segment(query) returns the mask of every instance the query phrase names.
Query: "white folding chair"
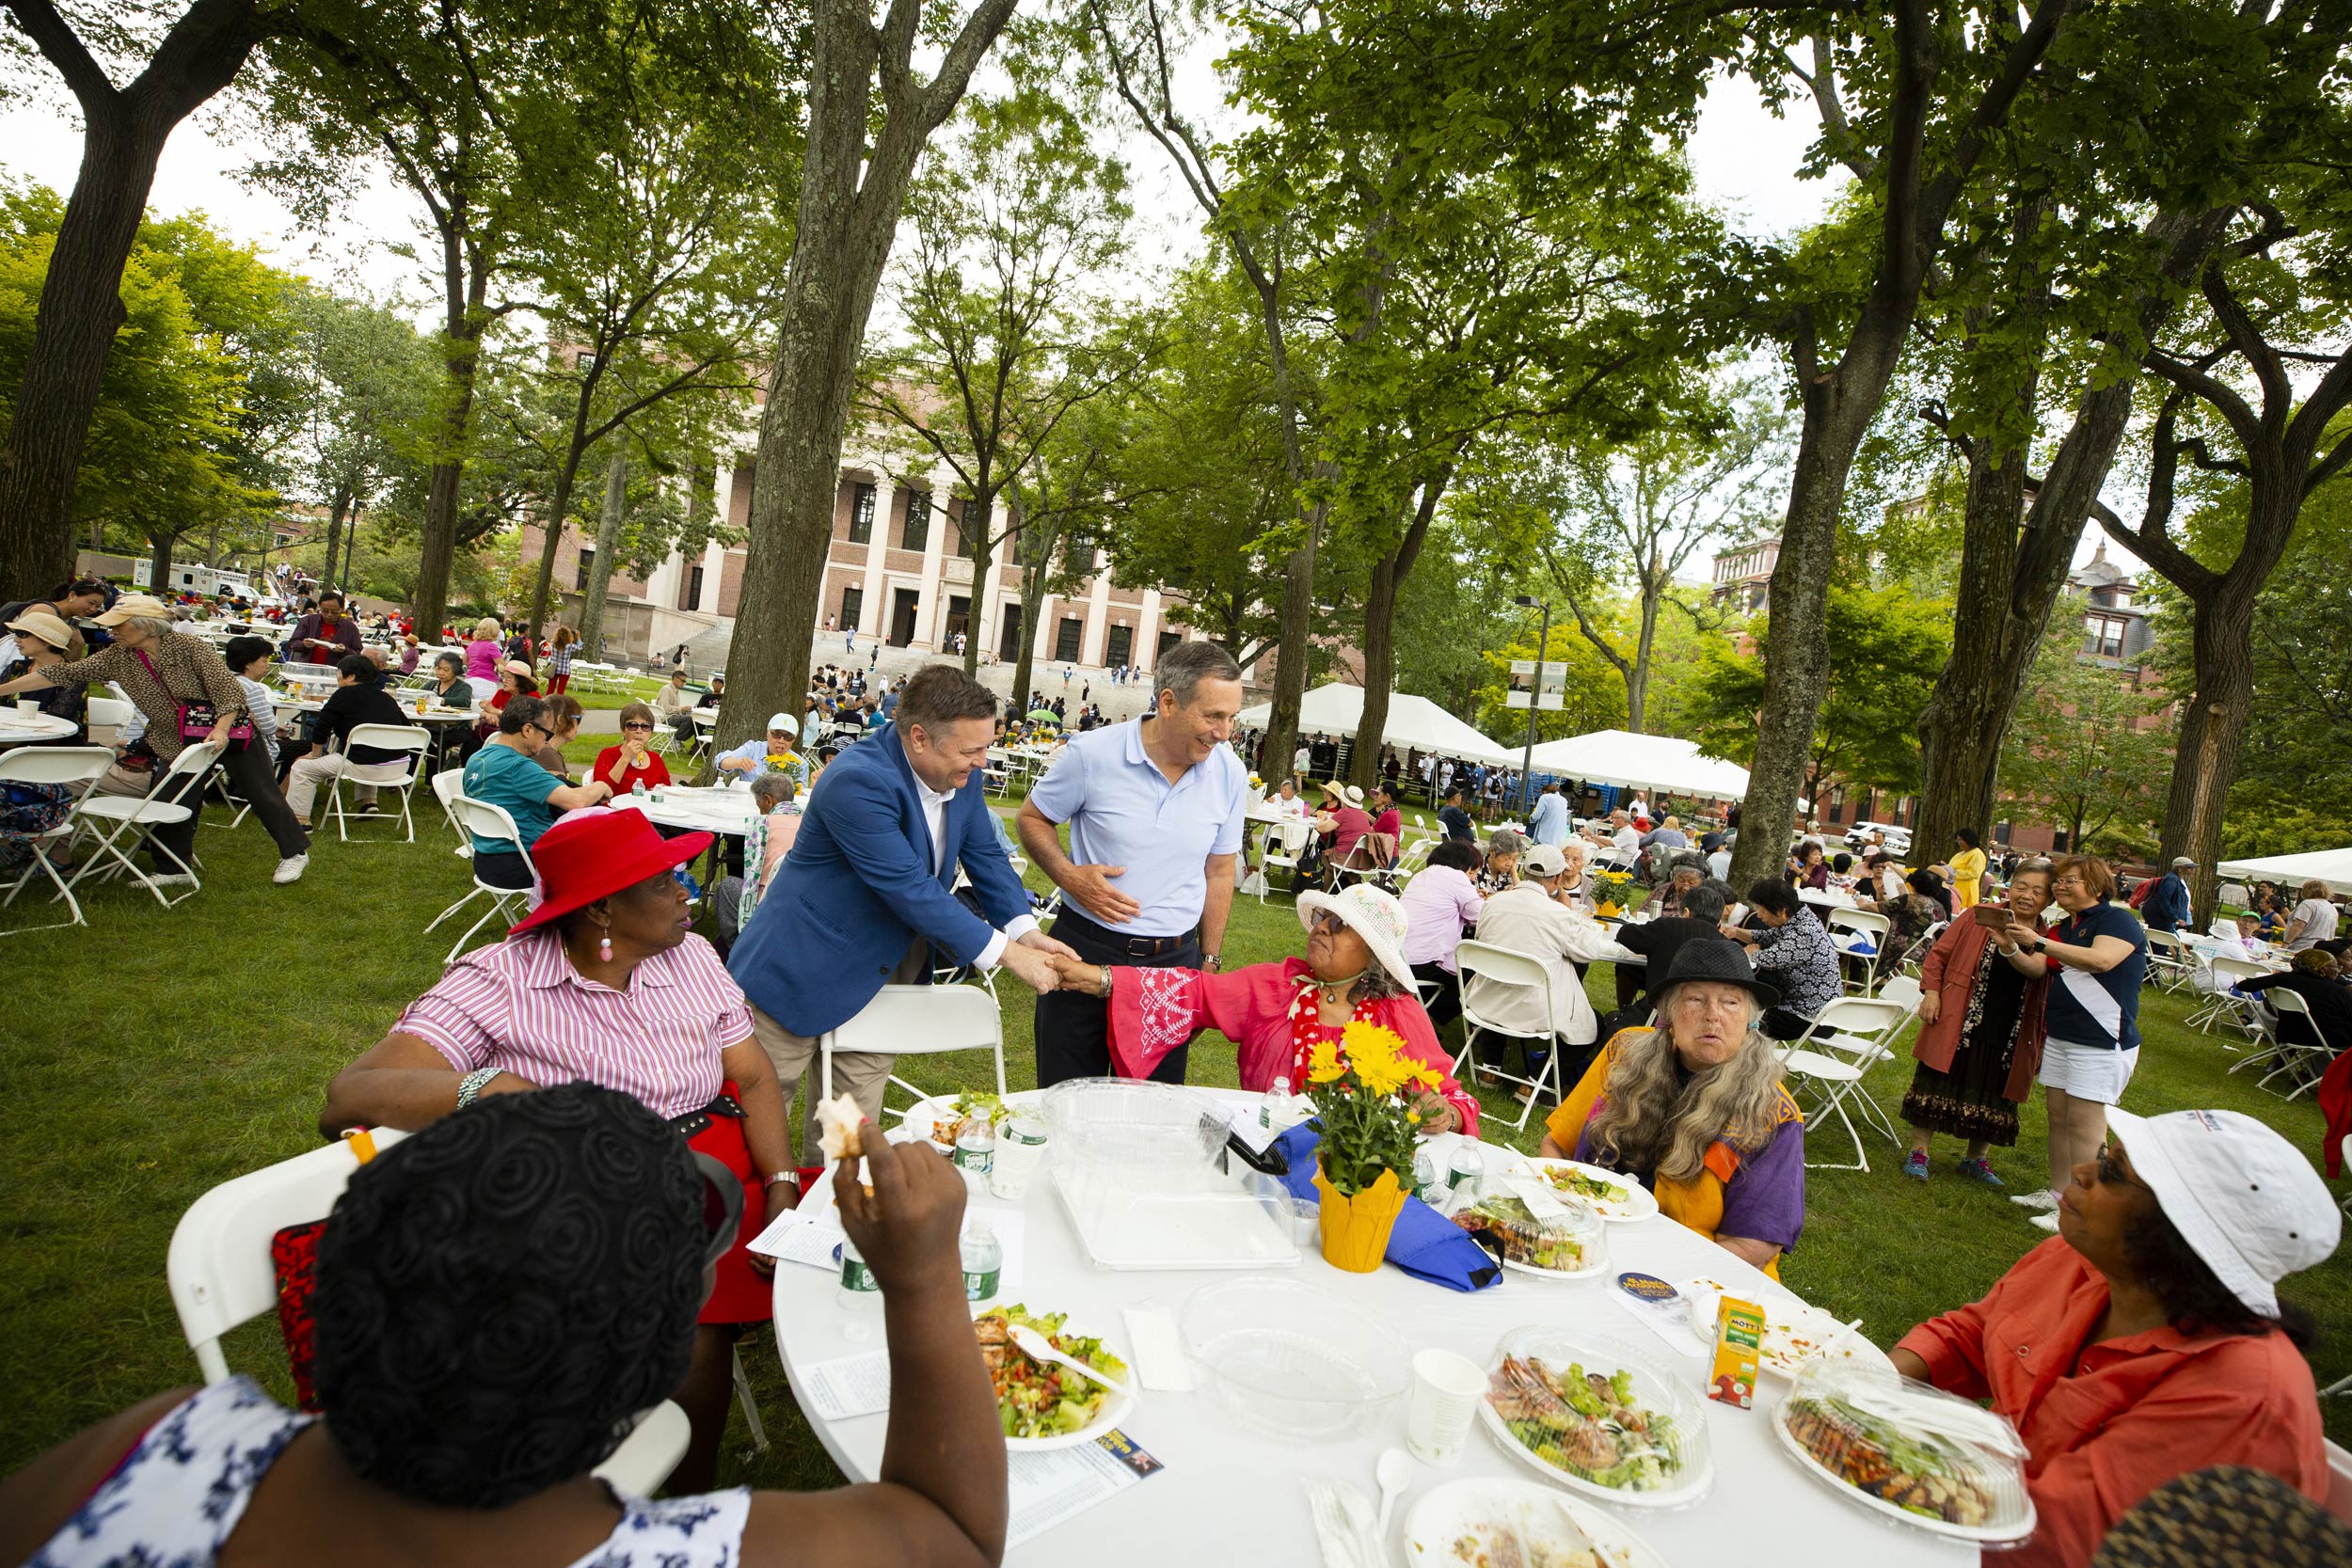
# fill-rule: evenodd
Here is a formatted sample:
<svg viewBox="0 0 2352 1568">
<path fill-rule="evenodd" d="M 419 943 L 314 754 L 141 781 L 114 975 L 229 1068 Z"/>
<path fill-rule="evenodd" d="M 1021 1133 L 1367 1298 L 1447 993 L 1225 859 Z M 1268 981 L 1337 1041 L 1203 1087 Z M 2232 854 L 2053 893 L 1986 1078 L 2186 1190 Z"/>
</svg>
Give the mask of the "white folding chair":
<svg viewBox="0 0 2352 1568">
<path fill-rule="evenodd" d="M 1847 970 L 1844 982 L 1867 998 L 1873 994 L 1877 961 L 1891 939 L 1891 921 L 1884 915 L 1854 909 L 1838 908 L 1828 911 L 1824 924 L 1830 933 L 1844 930 L 1866 934 L 1871 938 L 1871 952 L 1867 955 L 1838 947 L 1841 968 Z"/>
<path fill-rule="evenodd" d="M 2174 933 L 2150 929 L 2145 934 L 2147 948 L 2146 978 L 2167 992 L 2176 991 L 2192 980 L 2195 966 L 2180 938 Z"/>
<path fill-rule="evenodd" d="M 1877 1000 L 1904 1007 L 1907 1021 L 1917 1016 L 1923 993 L 1918 979 L 1910 975 L 1899 975 L 1888 980 L 1878 989 Z M 1896 1032 L 1899 1033 L 1899 1024 Z"/>
<path fill-rule="evenodd" d="M 457 768 L 445 768 L 432 775 L 431 786 L 437 799 L 443 807 L 445 821 L 458 841 L 454 853 L 462 858 L 470 858 L 472 854 L 471 836 L 455 814 L 453 801 L 463 791 L 463 773 Z"/>
<path fill-rule="evenodd" d="M 1523 1131 L 1548 1085 L 1556 1101 L 1564 1097 L 1559 1068 L 1564 1048 L 1551 1001 L 1549 971 L 1542 960 L 1520 951 L 1467 939 L 1457 944 L 1456 955 L 1465 1039 L 1452 1071 L 1458 1082 L 1470 1083 L 1464 1068 L 1473 1062 L 1475 1045 L 1482 1032 L 1503 1037 L 1540 1041 L 1549 1048 L 1544 1064 L 1532 1078 L 1518 1076 L 1486 1065 L 1475 1068 L 1509 1084 L 1528 1085 L 1531 1093 L 1515 1126 Z M 1540 1037 L 1498 1026 L 1472 1001 L 1472 977 L 1480 977 L 1506 987 L 1532 989 L 1541 1000 L 1546 1024 Z"/>
<path fill-rule="evenodd" d="M 1949 925 L 1949 921 L 1941 921 L 1933 924 L 1905 951 L 1899 962 L 1898 970 L 1914 976 L 1918 975 L 1924 958 Z"/>
<path fill-rule="evenodd" d="M 87 699 L 86 722 L 89 740 L 93 743 L 111 747 L 135 710 L 130 703 L 112 697 L 92 697 Z"/>
<path fill-rule="evenodd" d="M 2268 1090 L 2272 1080 L 2284 1075 L 2290 1087 L 2280 1098 L 2292 1101 L 2313 1089 L 2336 1054 L 2327 1046 L 2292 1041 L 2286 1038 L 2286 1021 L 2298 1017 L 2303 1020 L 2306 1031 L 2315 1038 L 2325 1039 L 2305 1000 L 2296 992 L 2275 987 L 2259 993 L 2274 1016 L 2270 1066 L 2256 1085 Z"/>
<path fill-rule="evenodd" d="M 167 910 L 200 892 L 200 879 L 192 880 L 189 890 L 178 899 L 169 898 L 128 856 L 149 846 L 194 879 L 198 876 L 193 850 L 188 862 L 151 839 L 154 827 L 187 821 L 201 810 L 200 781 L 220 756 L 222 747 L 209 742 L 185 746 L 148 797 L 84 796 L 76 815 L 89 828 L 95 852 L 79 865 L 69 883 L 69 889 L 103 865 L 107 879 L 127 874 L 151 892 Z M 185 801 L 160 798 L 175 779 Z M 91 818 L 114 824 L 111 830 L 90 825 Z"/>
<path fill-rule="evenodd" d="M 14 784 L 62 786 L 91 784 L 103 775 L 114 759 L 110 747 L 94 745 L 68 747 L 23 746 L 0 754 L 0 785 Z M 87 925 L 68 880 L 45 853 L 46 844 L 36 843 L 31 859 L 0 905 L 10 905 L 38 872 L 44 876 L 69 906 L 71 916 L 68 922 L 0 931 L 4 935 Z M 40 840 L 71 839 L 78 832 L 85 794 L 72 801 L 58 826 L 38 836 Z"/>
<path fill-rule="evenodd" d="M 2210 1033 L 2213 1024 L 2227 1020 L 2235 1023 L 2250 1037 L 2258 1037 L 2262 1032 L 2249 1017 L 2251 998 L 2236 995 L 2233 989 L 2240 983 L 2270 973 L 2264 966 L 2248 959 L 2217 954 L 2209 959 L 2203 969 L 2209 986 L 2203 1005 L 2184 1022 L 2202 1033 Z M 2225 1049 L 2235 1050 L 2225 1042 Z"/>
<path fill-rule="evenodd" d="M 353 727 L 345 740 L 346 749 L 362 746 L 404 753 L 400 760 L 366 765 L 353 763 L 328 782 L 329 808 L 336 821 L 340 841 L 348 842 L 347 823 L 340 791 L 344 782 L 398 792 L 405 842 L 414 843 L 414 831 L 410 806 L 413 785 L 422 769 L 424 757 L 432 744 L 432 735 L 424 726 L 359 724 Z"/>
<path fill-rule="evenodd" d="M 1291 869 L 1295 877 L 1309 842 L 1311 825 L 1304 820 L 1287 820 L 1270 825 L 1262 839 L 1259 896 L 1262 906 L 1264 901 L 1272 871 L 1278 867 Z M 1274 842 L 1278 835 L 1280 841 L 1280 851 L 1277 852 Z"/>
<path fill-rule="evenodd" d="M 182 1216 L 168 1243 L 167 1272 L 170 1295 L 205 1384 L 217 1385 L 231 1375 L 219 1343 L 230 1329 L 278 1307 L 278 1283 L 271 1255 L 273 1239 L 281 1228 L 326 1219 L 361 1161 L 348 1139 L 230 1180 L 200 1196 Z M 684 1454 L 689 1437 L 687 1418 L 675 1404 L 666 1401 L 643 1416 L 629 1436 L 594 1473 L 623 1491 L 644 1497 L 660 1486 Z M 379 1150 L 406 1136 L 394 1129 L 376 1129 L 368 1134 Z"/>
<path fill-rule="evenodd" d="M 477 866 L 473 874 L 474 889 L 447 908 L 424 929 L 429 932 L 477 896 L 487 896 L 491 904 L 445 956 L 444 964 L 453 962 L 475 934 L 494 918 L 518 919 L 527 903 L 530 889 L 506 888 L 483 880 Z M 452 797 L 449 804 L 467 832 L 476 838 L 512 844 L 536 877 L 535 871 L 511 816 L 502 808 L 458 794 Z"/>
<path fill-rule="evenodd" d="M 1820 1114 L 1834 1113 L 1852 1139 L 1857 1159 L 1851 1165 L 1807 1160 L 1812 1168 L 1868 1170 L 1867 1151 L 1846 1107 L 1850 1100 L 1861 1107 L 1865 1120 L 1899 1146 L 1903 1140 L 1883 1110 L 1860 1087 L 1868 1067 L 1893 1054 L 1885 1041 L 1910 1020 L 1910 1009 L 1890 1000 L 1837 997 L 1828 1002 L 1803 1036 L 1780 1048 L 1784 1073 L 1809 1083 Z"/>
<path fill-rule="evenodd" d="M 1425 863 L 1437 841 L 1433 838 L 1415 839 L 1406 844 L 1395 863 L 1390 867 L 1371 869 L 1362 873 L 1363 879 L 1394 892 L 1399 891 Z"/>
<path fill-rule="evenodd" d="M 820 1079 L 826 1098 L 834 1096 L 833 1063 L 836 1052 L 898 1056 L 987 1050 L 992 1053 L 997 1095 L 1007 1094 L 1001 1013 L 995 998 L 981 987 L 958 985 L 884 985 L 861 1011 L 820 1037 Z M 886 1080 L 920 1100 L 929 1098 L 928 1092 L 893 1073 Z"/>
</svg>

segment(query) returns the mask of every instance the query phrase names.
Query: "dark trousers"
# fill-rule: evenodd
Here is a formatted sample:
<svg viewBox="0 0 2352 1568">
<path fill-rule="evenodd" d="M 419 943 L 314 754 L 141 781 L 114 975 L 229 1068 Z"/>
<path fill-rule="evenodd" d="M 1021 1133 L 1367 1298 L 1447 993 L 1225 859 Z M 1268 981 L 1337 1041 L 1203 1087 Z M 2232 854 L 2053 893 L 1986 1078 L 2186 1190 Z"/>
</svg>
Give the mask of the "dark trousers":
<svg viewBox="0 0 2352 1568">
<path fill-rule="evenodd" d="M 266 749 L 257 742 L 228 750 L 217 766 L 227 776 L 233 794 L 250 803 L 253 813 L 273 839 L 282 859 L 307 854 L 310 840 L 280 793 Z M 192 813 L 184 822 L 157 826 L 151 834 L 155 844 L 186 863 L 190 858 L 208 775 L 189 775 L 158 790 L 153 799 L 186 804 Z M 152 855 L 158 872 L 175 872 L 181 869 L 163 855 Z"/>
<path fill-rule="evenodd" d="M 1418 980 L 1434 984 L 1438 988 L 1433 991 L 1424 993 L 1424 1006 L 1433 1025 L 1439 1027 L 1461 1014 L 1459 977 L 1432 961 L 1411 965 L 1412 971 Z"/>
<path fill-rule="evenodd" d="M 1034 1029 L 1038 1085 L 1042 1088 L 1071 1078 L 1110 1076 L 1113 1070 L 1107 1038 L 1107 1002 L 1091 995 L 1058 990 L 1037 998 Z M 1197 929 L 1179 938 L 1142 938 L 1124 936 L 1066 905 L 1054 922 L 1051 935 L 1071 946 L 1089 964 L 1140 967 L 1200 968 L 1203 955 Z M 1175 1049 L 1159 1062 L 1150 1076 L 1152 1082 L 1183 1084 L 1188 1060 L 1188 1046 Z"/>
<path fill-rule="evenodd" d="M 1766 1009 L 1759 1026 L 1768 1038 L 1784 1041 L 1794 1040 L 1803 1037 L 1815 1021 L 1783 1007 L 1775 1006 Z"/>
</svg>

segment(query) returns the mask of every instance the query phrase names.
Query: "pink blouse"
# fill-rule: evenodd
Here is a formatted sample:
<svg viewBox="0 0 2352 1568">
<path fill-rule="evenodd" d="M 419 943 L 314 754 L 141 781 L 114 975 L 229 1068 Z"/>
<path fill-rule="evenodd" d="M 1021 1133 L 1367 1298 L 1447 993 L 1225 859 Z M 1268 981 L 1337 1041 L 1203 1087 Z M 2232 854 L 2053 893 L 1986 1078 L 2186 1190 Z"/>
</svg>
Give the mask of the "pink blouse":
<svg viewBox="0 0 2352 1568">
<path fill-rule="evenodd" d="M 1295 958 L 1219 974 L 1174 968 L 1112 967 L 1113 990 L 1108 1010 L 1111 1055 L 1118 1074 L 1144 1078 L 1167 1054 L 1212 1027 L 1236 1042 L 1240 1081 L 1245 1090 L 1263 1091 L 1277 1075 L 1289 1076 L 1295 1090 L 1305 1091 L 1292 1022 L 1292 1008 L 1311 972 L 1304 959 Z M 1480 1102 L 1450 1075 L 1451 1062 L 1417 996 L 1375 999 L 1367 1007 L 1370 1021 L 1393 1030 L 1405 1041 L 1403 1053 L 1444 1074 L 1438 1092 L 1456 1111 L 1463 1132 L 1476 1133 Z M 1338 1042 L 1342 1030 L 1317 1022 L 1312 1040 Z"/>
<path fill-rule="evenodd" d="M 638 963 L 624 991 L 583 978 L 571 964 L 554 929 L 544 928 L 465 954 L 402 1015 L 393 1031 L 421 1037 L 461 1072 L 494 1065 L 542 1087 L 582 1079 L 633 1096 L 664 1118 L 704 1109 L 721 1090 L 723 1051 L 754 1037 L 746 998 L 704 938 L 690 935 L 680 945 Z"/>
</svg>

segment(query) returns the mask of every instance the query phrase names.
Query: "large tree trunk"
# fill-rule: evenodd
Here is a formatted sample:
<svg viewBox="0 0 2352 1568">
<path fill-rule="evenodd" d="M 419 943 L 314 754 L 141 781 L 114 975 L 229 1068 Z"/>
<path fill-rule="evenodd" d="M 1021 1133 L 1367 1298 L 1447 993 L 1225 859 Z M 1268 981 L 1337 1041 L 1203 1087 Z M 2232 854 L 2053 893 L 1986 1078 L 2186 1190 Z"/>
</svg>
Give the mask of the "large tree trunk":
<svg viewBox="0 0 2352 1568">
<path fill-rule="evenodd" d="M 1015 713 L 1026 710 L 1026 699 L 1033 678 L 1040 616 L 1048 569 L 1047 561 L 1039 558 L 1046 552 L 1048 546 L 1040 545 L 1023 550 L 1029 562 L 1023 569 L 1021 602 L 1022 632 L 1010 691 L 1009 705 Z M 1070 723 L 1074 729 L 1074 716 L 1070 716 Z"/>
<path fill-rule="evenodd" d="M 449 583 L 455 555 L 459 506 L 470 433 L 470 411 L 476 389 L 488 277 L 478 257 L 469 269 L 464 245 L 453 237 L 445 245 L 446 318 L 442 344 L 448 379 L 437 458 L 430 471 L 426 506 L 421 523 L 419 581 L 412 613 L 419 623 L 438 628 L 446 619 Z"/>
<path fill-rule="evenodd" d="M 261 34 L 254 0 L 197 0 L 167 33 L 150 66 L 125 88 L 115 89 L 58 13 L 46 5 L 11 8 L 17 30 L 30 37 L 76 94 L 86 126 L 81 165 L 52 252 L 7 439 L 0 447 L 0 599 L 35 595 L 73 572 L 75 558 L 72 520 L 78 470 L 115 335 L 126 315 L 119 291 L 164 144 L 177 124 L 233 78 Z"/>
<path fill-rule="evenodd" d="M 580 426 L 576 426 L 573 437 L 557 475 L 547 518 L 543 519 L 543 541 L 528 623 L 529 634 L 535 644 L 539 641 L 551 600 L 554 569 L 562 540 L 569 523 L 571 499 L 585 448 L 584 433 L 585 412 L 582 408 Z M 592 561 L 592 570 L 602 564 L 600 561 Z"/>
<path fill-rule="evenodd" d="M 154 595 L 169 602 L 171 594 L 168 583 L 168 573 L 173 563 L 174 548 L 178 535 L 171 532 L 157 532 L 151 535 L 151 590 Z"/>
<path fill-rule="evenodd" d="M 778 345 L 763 413 L 740 601 L 763 613 L 739 619 L 716 741 L 725 747 L 758 734 L 768 712 L 799 710 L 806 687 L 846 424 L 857 371 L 857 356 L 917 155 L 961 98 L 975 68 L 1009 18 L 1016 0 L 979 0 L 927 86 L 916 88 L 908 71 L 916 8 L 896 5 L 879 33 L 863 0 L 820 0 L 813 8 L 805 133 L 793 251 L 780 311 Z M 874 103 L 877 69 L 884 77 L 882 106 Z M 974 608 L 983 603 L 976 572 Z"/>
<path fill-rule="evenodd" d="M 583 657 L 601 660 L 602 621 L 612 562 L 624 515 L 628 462 L 625 451 L 616 449 L 609 461 L 594 553 L 583 596 L 580 636 Z M 690 475 L 690 535 L 691 512 L 698 499 Z"/>
<path fill-rule="evenodd" d="M 1646 695 L 1659 615 L 1668 579 L 1659 573 L 1645 573 L 1642 583 L 1636 651 L 1625 676 L 1628 703 L 1627 730 L 1633 735 L 1645 734 Z"/>
<path fill-rule="evenodd" d="M 977 503 L 968 499 L 959 505 L 959 534 L 971 565 L 971 589 L 962 665 L 965 675 L 976 678 L 985 632 L 984 607 L 994 600 L 993 577 L 993 565 L 990 556 L 990 507 L 980 508 L 978 527 L 971 527 Z M 1016 684 L 1008 704 L 1015 714 L 1024 709 L 1025 691 Z"/>
<path fill-rule="evenodd" d="M 2211 916 L 2228 792 L 2249 718 L 2253 690 L 2250 641 L 2253 610 L 2265 574 L 2242 578 L 2233 573 L 2216 579 L 2211 592 L 2192 600 L 2192 639 L 2197 689 L 2183 713 L 2158 852 L 2159 864 L 2185 854 L 2198 861 L 2192 899 L 2201 920 Z"/>
<path fill-rule="evenodd" d="M 1996 812 L 1998 758 L 2056 604 L 2062 594 L 2076 546 L 2126 431 L 2137 383 L 2127 374 L 2086 393 L 2019 531 L 2026 463 L 2022 451 L 1995 471 L 1981 443 L 1972 450 L 1952 653 L 1919 720 L 1924 772 L 1915 843 L 1931 854 L 1965 826 L 1989 838 Z M 2174 286 L 2194 277 L 2229 220 L 2224 211 L 2192 216 L 2163 214 L 2149 225 L 2150 237 L 2173 245 L 2162 271 Z M 2152 337 L 2172 312 L 2177 294 L 2159 287 L 2141 307 L 2141 330 Z M 1996 333 L 1984 339 L 1993 353 L 2008 352 L 2007 341 Z"/>
<path fill-rule="evenodd" d="M 1451 479 L 1454 467 L 1448 463 L 1422 485 L 1422 497 L 1398 546 L 1375 565 L 1367 595 L 1362 652 L 1364 662 L 1364 700 L 1348 777 L 1350 782 L 1368 792 L 1379 779 L 1379 759 L 1394 675 L 1394 615 L 1397 599 L 1424 543 L 1436 511 Z"/>
</svg>

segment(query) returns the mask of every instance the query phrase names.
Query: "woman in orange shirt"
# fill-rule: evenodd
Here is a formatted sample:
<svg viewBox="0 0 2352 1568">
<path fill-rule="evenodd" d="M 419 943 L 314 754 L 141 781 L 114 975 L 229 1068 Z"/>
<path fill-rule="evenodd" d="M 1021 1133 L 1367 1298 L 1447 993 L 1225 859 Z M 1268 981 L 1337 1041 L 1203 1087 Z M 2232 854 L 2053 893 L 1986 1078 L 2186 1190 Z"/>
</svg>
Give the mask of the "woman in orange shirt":
<svg viewBox="0 0 2352 1568">
<path fill-rule="evenodd" d="M 2300 1352 L 2310 1321 L 2276 1298 L 2276 1280 L 2326 1260 L 2339 1240 L 2342 1215 L 2309 1160 L 2276 1132 L 2238 1112 L 2198 1110 L 2144 1118 L 2109 1110 L 2116 1144 L 2075 1170 L 2058 1203 L 2059 1234 L 2019 1260 L 1981 1301 L 1917 1326 L 1890 1354 L 1903 1374 L 1991 1405 L 2015 1423 L 2027 1447 L 2026 1475 L 2039 1523 L 2027 1545 L 2002 1558 L 2005 1568 L 2083 1568 L 2118 1518 L 2157 1487 L 2182 1474 L 2217 1465 L 2246 1465 L 2273 1474 L 2318 1502 L 2327 1499 L 2328 1478 L 2313 1377 Z"/>
</svg>

